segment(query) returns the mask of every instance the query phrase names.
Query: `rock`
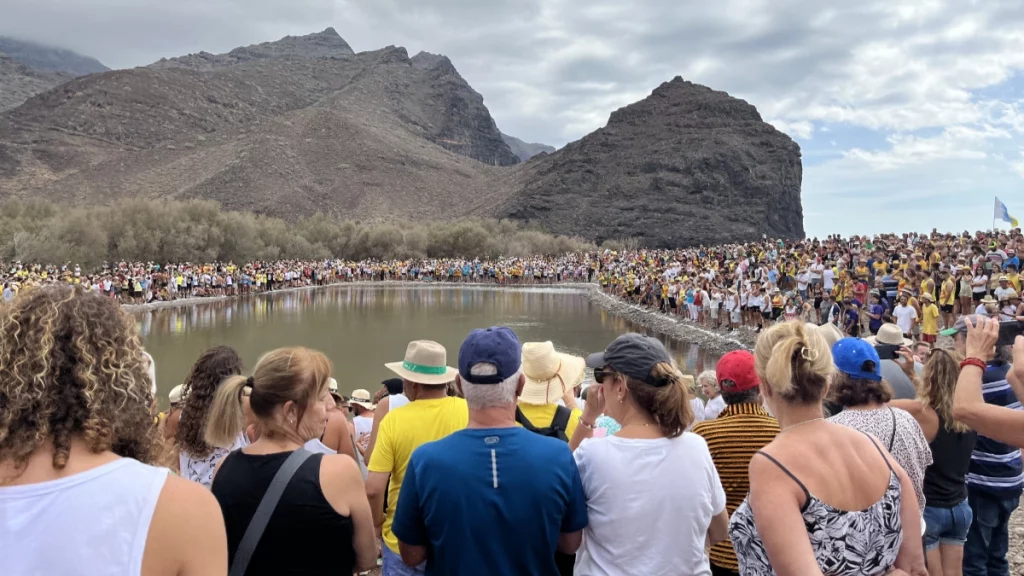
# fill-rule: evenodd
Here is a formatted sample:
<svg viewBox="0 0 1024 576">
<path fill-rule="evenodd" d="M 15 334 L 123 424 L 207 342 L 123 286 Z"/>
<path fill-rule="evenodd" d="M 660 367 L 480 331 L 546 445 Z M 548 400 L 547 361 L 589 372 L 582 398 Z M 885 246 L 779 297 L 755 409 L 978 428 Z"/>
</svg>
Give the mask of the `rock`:
<svg viewBox="0 0 1024 576">
<path fill-rule="evenodd" d="M 535 143 L 527 143 L 515 137 L 502 133 L 502 138 L 512 151 L 515 154 L 524 162 L 535 156 L 542 154 L 547 154 L 555 152 L 555 147 L 543 144 Z"/>
<path fill-rule="evenodd" d="M 804 234 L 800 194 L 802 177 L 801 152 L 796 142 L 763 121 L 752 104 L 678 77 L 656 88 L 648 98 L 613 112 L 607 126 L 553 153 L 527 163 L 518 179 L 525 183 L 501 209 L 503 216 L 600 242 L 609 239 L 638 238 L 644 246 L 664 248 L 760 239 L 764 235 L 783 238 L 802 238 Z"/>
<path fill-rule="evenodd" d="M 0 54 L 0 112 L 17 107 L 33 96 L 59 85 L 71 79 L 70 75 L 64 73 L 40 70 L 34 69 L 5 55 Z"/>
</svg>

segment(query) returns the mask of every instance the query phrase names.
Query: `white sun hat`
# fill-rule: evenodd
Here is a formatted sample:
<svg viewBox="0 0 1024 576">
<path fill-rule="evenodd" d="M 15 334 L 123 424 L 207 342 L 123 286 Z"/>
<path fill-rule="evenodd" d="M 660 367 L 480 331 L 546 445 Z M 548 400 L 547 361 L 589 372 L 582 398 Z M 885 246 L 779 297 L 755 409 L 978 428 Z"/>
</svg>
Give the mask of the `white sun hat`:
<svg viewBox="0 0 1024 576">
<path fill-rule="evenodd" d="M 437 385 L 446 384 L 454 381 L 458 372 L 455 368 L 447 366 L 447 357 L 445 347 L 437 342 L 423 340 L 410 342 L 403 361 L 385 364 L 385 367 L 404 379 L 414 383 L 430 385 Z"/>
</svg>

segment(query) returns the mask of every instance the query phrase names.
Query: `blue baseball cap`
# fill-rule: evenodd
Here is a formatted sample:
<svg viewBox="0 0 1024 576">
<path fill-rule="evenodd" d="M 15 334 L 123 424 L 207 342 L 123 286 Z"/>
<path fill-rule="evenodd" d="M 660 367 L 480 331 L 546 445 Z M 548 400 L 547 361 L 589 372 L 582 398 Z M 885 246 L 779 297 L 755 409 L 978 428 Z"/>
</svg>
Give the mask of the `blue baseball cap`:
<svg viewBox="0 0 1024 576">
<path fill-rule="evenodd" d="M 460 347 L 458 358 L 458 370 L 462 379 L 473 384 L 499 384 L 519 371 L 521 366 L 521 344 L 513 331 L 506 327 L 497 326 L 485 329 L 475 329 L 469 334 Z M 480 363 L 488 363 L 497 366 L 497 374 L 484 376 L 471 374 L 471 367 Z"/>
<path fill-rule="evenodd" d="M 855 378 L 869 380 L 877 382 L 882 380 L 881 363 L 878 353 L 872 344 L 864 340 L 853 338 L 843 338 L 835 343 L 832 348 L 833 360 L 838 370 L 843 373 Z M 873 370 L 865 370 L 864 364 L 868 361 L 873 362 Z"/>
</svg>

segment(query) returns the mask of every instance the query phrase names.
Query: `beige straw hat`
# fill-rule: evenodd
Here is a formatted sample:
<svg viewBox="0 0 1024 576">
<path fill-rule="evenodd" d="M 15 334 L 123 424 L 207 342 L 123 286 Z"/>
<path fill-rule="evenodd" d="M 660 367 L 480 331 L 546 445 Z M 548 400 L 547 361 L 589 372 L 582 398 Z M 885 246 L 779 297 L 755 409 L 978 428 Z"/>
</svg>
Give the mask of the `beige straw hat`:
<svg viewBox="0 0 1024 576">
<path fill-rule="evenodd" d="M 376 406 L 372 402 L 371 396 L 368 390 L 364 389 L 357 389 L 352 392 L 349 400 L 351 404 L 355 404 L 363 407 L 369 410 L 374 410 Z"/>
<path fill-rule="evenodd" d="M 899 326 L 891 323 L 884 323 L 879 329 L 876 335 L 864 339 L 873 345 L 878 345 L 909 346 L 913 344 L 912 340 L 905 338 Z"/>
<path fill-rule="evenodd" d="M 540 405 L 554 404 L 564 396 L 565 392 L 573 389 L 583 381 L 585 370 L 585 362 L 584 358 L 556 352 L 552 342 L 530 342 L 522 344 L 522 366 L 526 382 L 519 399 L 527 404 Z"/>
<path fill-rule="evenodd" d="M 403 362 L 385 363 L 385 367 L 404 379 L 414 383 L 433 385 L 447 384 L 454 381 L 458 372 L 455 368 L 447 367 L 446 352 L 445 346 L 433 341 L 414 341 L 409 343 Z"/>
</svg>

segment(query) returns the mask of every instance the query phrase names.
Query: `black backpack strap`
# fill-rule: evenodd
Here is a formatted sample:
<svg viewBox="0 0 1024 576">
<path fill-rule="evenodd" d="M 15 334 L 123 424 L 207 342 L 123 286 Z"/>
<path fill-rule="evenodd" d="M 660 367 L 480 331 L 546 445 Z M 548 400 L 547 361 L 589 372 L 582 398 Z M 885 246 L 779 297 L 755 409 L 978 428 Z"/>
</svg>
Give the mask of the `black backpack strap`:
<svg viewBox="0 0 1024 576">
<path fill-rule="evenodd" d="M 553 430 L 558 432 L 560 437 L 566 436 L 565 432 L 566 432 L 572 413 L 570 409 L 564 406 L 558 405 L 550 427 Z"/>
<path fill-rule="evenodd" d="M 529 421 L 521 411 L 517 405 L 515 416 L 515 421 L 521 425 L 529 431 L 534 433 L 538 433 L 538 429 Z"/>
</svg>

